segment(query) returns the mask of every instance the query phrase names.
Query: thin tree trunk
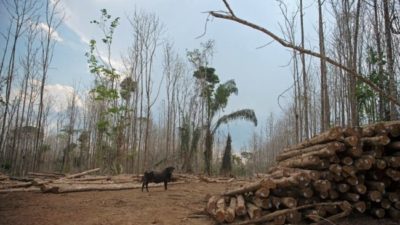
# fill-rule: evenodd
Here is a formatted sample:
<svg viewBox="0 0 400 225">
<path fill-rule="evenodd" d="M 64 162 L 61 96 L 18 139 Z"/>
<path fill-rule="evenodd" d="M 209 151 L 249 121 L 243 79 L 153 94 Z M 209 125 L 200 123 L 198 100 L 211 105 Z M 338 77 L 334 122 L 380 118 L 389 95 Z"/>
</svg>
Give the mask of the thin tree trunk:
<svg viewBox="0 0 400 225">
<path fill-rule="evenodd" d="M 387 60 L 387 71 L 389 79 L 389 94 L 397 100 L 397 93 L 395 77 L 394 70 L 394 61 L 392 45 L 391 23 L 389 11 L 389 4 L 390 0 L 383 0 L 384 19 L 385 31 L 386 48 Z M 395 121 L 398 117 L 398 115 L 395 104 L 392 103 L 394 102 L 390 102 L 390 119 Z"/>
<path fill-rule="evenodd" d="M 308 108 L 308 81 L 306 69 L 305 54 L 301 53 L 302 72 L 303 84 L 303 97 L 304 105 L 303 103 L 304 115 L 304 122 L 303 120 L 304 128 L 304 138 L 309 138 L 309 125 L 308 127 L 309 122 L 308 115 L 309 115 Z M 300 0 L 300 13 L 301 33 L 301 46 L 304 50 L 305 44 L 304 25 L 303 0 Z"/>
<path fill-rule="evenodd" d="M 330 120 L 330 113 L 329 94 L 327 80 L 327 69 L 326 60 L 322 58 L 320 60 L 321 82 L 321 90 L 320 88 L 321 94 L 321 132 L 322 132 L 329 128 Z M 326 56 L 325 49 L 325 44 L 324 29 L 323 22 L 322 5 L 321 0 L 318 0 L 319 22 L 319 42 L 320 52 L 322 56 Z"/>
</svg>

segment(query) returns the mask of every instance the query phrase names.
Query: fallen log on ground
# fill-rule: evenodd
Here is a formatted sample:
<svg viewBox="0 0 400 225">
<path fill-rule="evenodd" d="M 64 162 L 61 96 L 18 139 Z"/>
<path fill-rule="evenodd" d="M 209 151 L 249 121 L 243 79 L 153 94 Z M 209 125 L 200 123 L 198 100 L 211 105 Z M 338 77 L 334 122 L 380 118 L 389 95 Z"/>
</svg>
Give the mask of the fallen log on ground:
<svg viewBox="0 0 400 225">
<path fill-rule="evenodd" d="M 138 189 L 142 187 L 142 185 L 140 184 L 127 183 L 123 183 L 121 184 L 100 184 L 102 185 L 94 184 L 45 184 L 41 186 L 41 188 L 42 192 L 47 193 L 65 193 L 75 192 L 98 191 L 113 191 L 117 190 Z M 149 187 L 161 187 L 165 184 L 149 184 Z M 169 185 L 183 184 L 185 182 L 170 182 Z"/>
</svg>

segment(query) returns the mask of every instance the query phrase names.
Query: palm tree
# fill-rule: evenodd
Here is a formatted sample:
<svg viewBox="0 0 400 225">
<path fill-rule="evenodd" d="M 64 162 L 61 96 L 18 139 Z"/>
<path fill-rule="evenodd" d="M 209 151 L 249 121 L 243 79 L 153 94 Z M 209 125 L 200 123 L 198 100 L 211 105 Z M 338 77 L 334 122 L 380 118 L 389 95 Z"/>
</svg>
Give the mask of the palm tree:
<svg viewBox="0 0 400 225">
<path fill-rule="evenodd" d="M 215 69 L 208 67 L 200 67 L 197 71 L 194 72 L 194 76 L 200 81 L 202 94 L 201 95 L 205 103 L 206 118 L 205 131 L 206 129 L 205 144 L 205 149 L 204 153 L 205 159 L 205 172 L 209 175 L 211 175 L 211 167 L 213 147 L 213 141 L 215 133 L 220 126 L 235 120 L 241 119 L 253 122 L 256 127 L 257 125 L 257 119 L 253 110 L 249 109 L 242 109 L 220 117 L 221 118 L 216 119 L 217 113 L 223 110 L 227 105 L 229 97 L 233 94 L 239 94 L 234 80 L 229 80 L 223 84 L 219 84 L 219 80 L 218 76 L 215 73 Z M 216 84 L 220 85 L 215 89 Z M 214 124 L 213 121 L 217 121 Z"/>
</svg>

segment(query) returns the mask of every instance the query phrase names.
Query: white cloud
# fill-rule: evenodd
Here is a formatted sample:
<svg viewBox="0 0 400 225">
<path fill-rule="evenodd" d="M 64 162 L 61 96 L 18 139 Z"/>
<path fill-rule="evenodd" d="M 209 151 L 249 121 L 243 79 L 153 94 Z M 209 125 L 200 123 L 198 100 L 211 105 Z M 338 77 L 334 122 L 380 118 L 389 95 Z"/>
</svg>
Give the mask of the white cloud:
<svg viewBox="0 0 400 225">
<path fill-rule="evenodd" d="M 58 42 L 63 42 L 63 38 L 61 38 L 61 37 L 57 31 L 47 25 L 48 24 L 43 23 L 39 23 L 37 26 L 37 28 L 47 33 L 48 32 L 50 32 L 51 36 L 52 39 Z"/>
<path fill-rule="evenodd" d="M 76 13 L 67 5 L 69 3 L 66 1 L 61 1 L 63 2 L 59 2 L 60 6 L 62 9 L 65 16 L 63 23 L 73 32 L 80 38 L 81 42 L 86 43 L 84 44 L 89 44 L 89 38 L 84 34 L 83 27 L 81 23 L 81 16 L 80 16 Z M 52 0 L 52 5 L 53 3 L 54 5 L 53 1 L 55 1 L 56 0 Z"/>
<path fill-rule="evenodd" d="M 46 85 L 45 88 L 45 96 L 47 101 L 49 102 L 53 102 L 52 107 L 51 109 L 55 111 L 56 112 L 60 112 L 66 110 L 67 107 L 71 101 L 71 99 L 75 91 L 73 87 L 66 85 L 56 84 L 52 84 L 54 85 Z M 75 95 L 76 105 L 79 108 L 83 108 L 84 105 L 82 99 L 78 96 L 80 95 Z"/>
</svg>

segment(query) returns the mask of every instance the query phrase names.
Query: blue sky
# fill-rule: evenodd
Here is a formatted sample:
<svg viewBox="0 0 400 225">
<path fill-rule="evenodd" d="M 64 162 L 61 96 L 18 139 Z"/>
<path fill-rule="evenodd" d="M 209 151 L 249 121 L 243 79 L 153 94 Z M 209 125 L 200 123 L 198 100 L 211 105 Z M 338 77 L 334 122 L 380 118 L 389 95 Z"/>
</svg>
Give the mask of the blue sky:
<svg viewBox="0 0 400 225">
<path fill-rule="evenodd" d="M 208 22 L 206 33 L 203 37 L 195 39 L 203 33 L 208 11 L 213 10 L 226 10 L 221 0 L 62 0 L 62 12 L 66 17 L 57 31 L 62 41 L 57 42 L 47 84 L 59 87 L 73 87 L 83 91 L 88 90 L 92 78 L 88 70 L 84 54 L 88 49 L 88 40 L 101 37 L 96 27 L 88 21 L 99 18 L 101 9 L 106 8 L 111 15 L 121 17 L 121 23 L 115 33 L 113 53 L 113 59 L 116 63 L 121 62 L 121 55 L 126 54 L 126 50 L 131 44 L 130 27 L 126 16 L 132 15 L 135 9 L 156 14 L 165 27 L 164 38 L 173 42 L 176 51 L 184 58 L 187 50 L 200 49 L 200 43 L 211 39 L 215 40 L 215 52 L 212 63 L 222 82 L 234 78 L 239 89 L 239 95 L 231 97 L 226 113 L 237 109 L 246 108 L 253 108 L 262 126 L 271 111 L 277 114 L 282 113 L 278 106 L 277 97 L 292 84 L 292 76 L 289 67 L 285 67 L 290 59 L 290 52 L 276 43 L 257 49 L 271 41 L 271 39 L 256 31 L 235 23 L 218 19 L 212 19 Z M 277 2 L 273 0 L 256 0 L 250 1 L 234 0 L 230 3 L 237 16 L 266 27 L 277 34 L 281 35 L 279 24 L 283 19 Z M 234 146 L 240 146 L 249 139 L 254 128 L 242 121 L 230 126 Z M 163 55 L 159 52 L 154 66 L 160 65 Z M 154 75 L 156 82 L 161 76 L 161 69 L 156 69 Z M 4 29 L 6 21 L 0 15 L 2 30 Z M 309 27 L 310 33 L 316 32 L 314 27 Z M 315 25 L 316 17 L 311 22 Z M 286 99 L 291 99 L 288 94 Z M 58 92 L 57 87 L 53 91 Z M 2 48 L 5 43 L 1 43 Z"/>
</svg>

